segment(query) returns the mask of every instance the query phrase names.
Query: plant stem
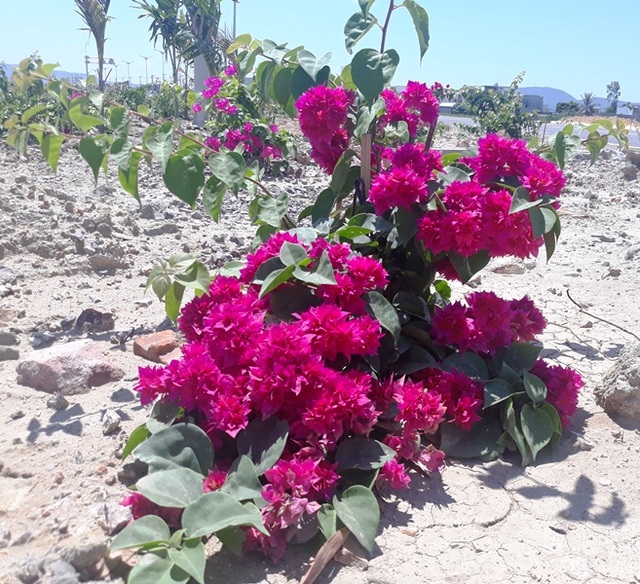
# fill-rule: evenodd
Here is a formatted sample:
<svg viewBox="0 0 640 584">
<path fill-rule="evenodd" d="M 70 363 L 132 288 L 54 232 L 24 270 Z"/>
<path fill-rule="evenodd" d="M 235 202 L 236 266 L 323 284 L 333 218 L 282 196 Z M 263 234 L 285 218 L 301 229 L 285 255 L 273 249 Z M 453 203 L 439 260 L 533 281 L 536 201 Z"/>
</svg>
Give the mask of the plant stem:
<svg viewBox="0 0 640 584">
<path fill-rule="evenodd" d="M 384 53 L 385 49 L 386 37 L 392 13 L 395 7 L 394 4 L 394 0 L 390 0 L 389 6 L 384 24 L 382 28 L 382 35 L 380 53 Z"/>
</svg>

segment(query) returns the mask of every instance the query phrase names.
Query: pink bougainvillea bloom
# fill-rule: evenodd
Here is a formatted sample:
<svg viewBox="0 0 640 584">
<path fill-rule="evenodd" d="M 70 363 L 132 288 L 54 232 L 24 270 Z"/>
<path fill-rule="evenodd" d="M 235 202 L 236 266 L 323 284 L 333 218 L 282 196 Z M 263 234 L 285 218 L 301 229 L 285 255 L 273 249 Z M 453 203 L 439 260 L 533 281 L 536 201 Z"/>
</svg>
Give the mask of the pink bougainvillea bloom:
<svg viewBox="0 0 640 584">
<path fill-rule="evenodd" d="M 467 308 L 459 302 L 454 302 L 442 308 L 436 308 L 433 317 L 431 334 L 435 342 L 442 345 L 456 346 L 462 353 L 468 350 L 475 344 L 479 331 L 476 330 L 475 324 Z"/>
<path fill-rule="evenodd" d="M 388 484 L 392 488 L 398 490 L 402 490 L 408 487 L 411 481 L 404 465 L 395 459 L 384 463 L 377 480 L 384 484 Z"/>
<path fill-rule="evenodd" d="M 394 398 L 397 404 L 399 412 L 396 419 L 404 423 L 404 430 L 410 432 L 417 431 L 430 434 L 435 432 L 443 421 L 446 408 L 439 393 L 431 391 L 421 383 L 406 379 L 397 383 Z"/>
<path fill-rule="evenodd" d="M 301 244 L 297 236 L 288 232 L 276 232 L 268 241 L 263 244 L 254 252 L 247 255 L 245 267 L 241 271 L 240 280 L 246 283 L 250 282 L 254 277 L 259 267 L 266 261 L 274 257 L 277 257 L 283 244 L 286 242 Z"/>
<path fill-rule="evenodd" d="M 132 519 L 135 520 L 148 515 L 155 515 L 165 520 L 168 525 L 173 528 L 179 528 L 180 526 L 183 509 L 165 507 L 161 507 L 145 498 L 142 494 L 135 492 L 131 492 L 119 503 L 123 506 L 130 507 Z"/>
<path fill-rule="evenodd" d="M 195 103 L 194 103 L 192 107 L 192 111 L 195 113 L 201 112 L 202 110 L 203 109 L 201 104 L 197 102 Z"/>
<path fill-rule="evenodd" d="M 421 122 L 432 127 L 437 121 L 439 110 L 439 105 L 437 100 L 431 91 L 425 84 L 413 81 L 409 81 L 402 93 L 403 98 L 407 108 L 416 112 Z"/>
<path fill-rule="evenodd" d="M 418 455 L 417 460 L 420 463 L 430 472 L 439 472 L 445 467 L 445 453 L 442 451 L 437 449 L 431 445 L 421 450 Z"/>
<path fill-rule="evenodd" d="M 540 378 L 547 385 L 547 401 L 556 408 L 560 416 L 561 422 L 563 427 L 567 427 L 570 423 L 571 419 L 577 408 L 578 398 L 580 391 L 584 385 L 584 381 L 576 371 L 559 365 L 549 365 L 543 360 L 538 360 L 531 370 L 532 373 Z"/>
<path fill-rule="evenodd" d="M 221 143 L 220 139 L 217 137 L 210 136 L 205 139 L 205 146 L 217 152 L 220 149 Z"/>
<path fill-rule="evenodd" d="M 342 129 L 347 120 L 348 109 L 353 100 L 354 95 L 341 87 L 330 88 L 322 85 L 311 88 L 296 101 L 295 106 L 299 114 L 300 126 L 303 133 L 312 143 L 321 142 L 331 142 L 336 132 Z"/>
<path fill-rule="evenodd" d="M 276 133 L 278 133 L 279 129 L 277 125 L 275 124 L 271 124 L 269 127 L 270 131 L 275 134 Z"/>
<path fill-rule="evenodd" d="M 424 151 L 425 146 L 421 143 L 414 144 L 410 143 L 401 146 L 396 149 L 385 149 L 382 156 L 391 161 L 392 165 L 410 169 L 426 181 L 434 179 L 438 171 L 442 171 L 443 169 L 440 152 L 431 150 L 427 152 Z"/>
<path fill-rule="evenodd" d="M 428 198 L 429 192 L 424 178 L 409 168 L 405 167 L 393 166 L 389 171 L 378 174 L 372 181 L 369 198 L 373 205 L 376 213 L 380 215 L 396 207 L 410 210 L 412 204 L 425 202 Z"/>
<path fill-rule="evenodd" d="M 332 173 L 336 164 L 349 145 L 349 136 L 346 129 L 338 129 L 331 137 L 329 141 L 319 140 L 311 141 L 312 148 L 311 151 L 311 156 L 316 163 L 328 174 Z"/>
<path fill-rule="evenodd" d="M 235 63 L 233 63 L 227 67 L 224 71 L 224 76 L 225 74 L 228 78 L 237 74 L 237 67 Z"/>
<path fill-rule="evenodd" d="M 206 494 L 206 492 L 212 492 L 220 489 L 224 483 L 227 477 L 228 472 L 213 468 L 208 474 L 204 481 L 203 486 L 203 490 Z"/>
</svg>

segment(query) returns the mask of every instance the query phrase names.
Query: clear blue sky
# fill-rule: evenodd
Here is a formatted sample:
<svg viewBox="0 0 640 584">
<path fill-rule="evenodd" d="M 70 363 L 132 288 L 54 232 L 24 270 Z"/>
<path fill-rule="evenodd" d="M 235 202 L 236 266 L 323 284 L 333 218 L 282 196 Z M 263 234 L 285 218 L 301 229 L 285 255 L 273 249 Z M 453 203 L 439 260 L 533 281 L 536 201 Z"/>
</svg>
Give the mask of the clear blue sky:
<svg viewBox="0 0 640 584">
<path fill-rule="evenodd" d="M 387 46 L 398 50 L 402 58 L 394 83 L 403 84 L 409 79 L 431 82 L 437 81 L 457 87 L 467 84 L 507 84 L 521 71 L 527 71 L 523 86 L 549 86 L 562 89 L 577 97 L 588 91 L 604 97 L 607 83 L 616 80 L 620 82 L 623 100 L 640 101 L 640 0 L 618 0 L 614 2 L 578 0 L 419 0 L 430 15 L 431 46 L 420 67 L 417 42 L 409 16 L 403 9 L 395 14 Z M 95 55 L 93 43 L 75 13 L 73 0 L 0 0 L 0 61 L 14 63 L 37 50 L 46 62 L 59 62 L 63 70 L 84 72 L 84 54 Z M 241 0 L 237 7 L 237 32 L 288 43 L 291 47 L 302 45 L 318 56 L 328 52 L 333 54 L 332 69 L 337 70 L 349 61 L 343 42 L 342 30 L 348 17 L 358 9 L 356 0 Z M 115 19 L 108 24 L 106 56 L 114 58 L 119 65 L 118 78 L 126 76 L 126 61 L 133 61 L 129 68 L 134 81 L 146 74 L 142 55 L 149 56 L 149 74 L 160 76 L 162 59 L 149 42 L 148 23 L 137 18 L 140 12 L 131 6 L 131 0 L 112 0 L 110 13 Z M 223 0 L 223 19 L 231 29 L 232 0 Z M 359 46 L 378 46 L 379 34 L 373 31 Z M 373 10 L 381 19 L 388 0 L 377 0 Z"/>
</svg>

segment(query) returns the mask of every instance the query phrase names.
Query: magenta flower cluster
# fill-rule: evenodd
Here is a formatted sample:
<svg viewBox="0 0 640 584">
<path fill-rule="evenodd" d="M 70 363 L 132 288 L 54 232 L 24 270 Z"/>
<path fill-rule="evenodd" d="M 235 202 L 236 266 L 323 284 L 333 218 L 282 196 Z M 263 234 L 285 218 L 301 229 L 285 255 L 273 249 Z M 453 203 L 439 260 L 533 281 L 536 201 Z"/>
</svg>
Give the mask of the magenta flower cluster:
<svg viewBox="0 0 640 584">
<path fill-rule="evenodd" d="M 385 103 L 386 112 L 382 118 L 382 127 L 399 122 L 406 122 L 410 137 L 415 137 L 420 129 L 426 127 L 432 127 L 437 121 L 439 109 L 438 101 L 429 88 L 424 84 L 410 80 L 405 89 L 399 94 L 391 89 L 385 89 L 381 95 Z"/>
</svg>

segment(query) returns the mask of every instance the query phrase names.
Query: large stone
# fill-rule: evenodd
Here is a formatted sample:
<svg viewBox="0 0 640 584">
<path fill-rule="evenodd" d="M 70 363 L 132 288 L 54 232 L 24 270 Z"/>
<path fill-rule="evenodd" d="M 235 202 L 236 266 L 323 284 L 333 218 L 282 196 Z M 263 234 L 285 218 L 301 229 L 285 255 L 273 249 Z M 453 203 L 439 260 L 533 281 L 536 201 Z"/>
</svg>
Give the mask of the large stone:
<svg viewBox="0 0 640 584">
<path fill-rule="evenodd" d="M 607 413 L 634 419 L 640 421 L 640 344 L 636 343 L 626 346 L 620 354 L 619 361 L 603 376 L 602 380 L 595 389 L 595 395 L 598 402 Z"/>
<path fill-rule="evenodd" d="M 54 393 L 58 392 L 64 395 L 71 395 L 88 392 L 91 388 L 121 379 L 124 375 L 124 371 L 103 357 L 102 345 L 93 341 L 79 340 L 68 344 L 32 352 L 23 359 L 17 366 L 18 382 L 38 390 Z"/>
<path fill-rule="evenodd" d="M 148 360 L 159 363 L 162 362 L 162 356 L 172 353 L 180 344 L 177 334 L 172 330 L 163 330 L 165 331 L 156 332 L 138 337 L 134 339 L 133 350 L 134 354 Z"/>
</svg>

